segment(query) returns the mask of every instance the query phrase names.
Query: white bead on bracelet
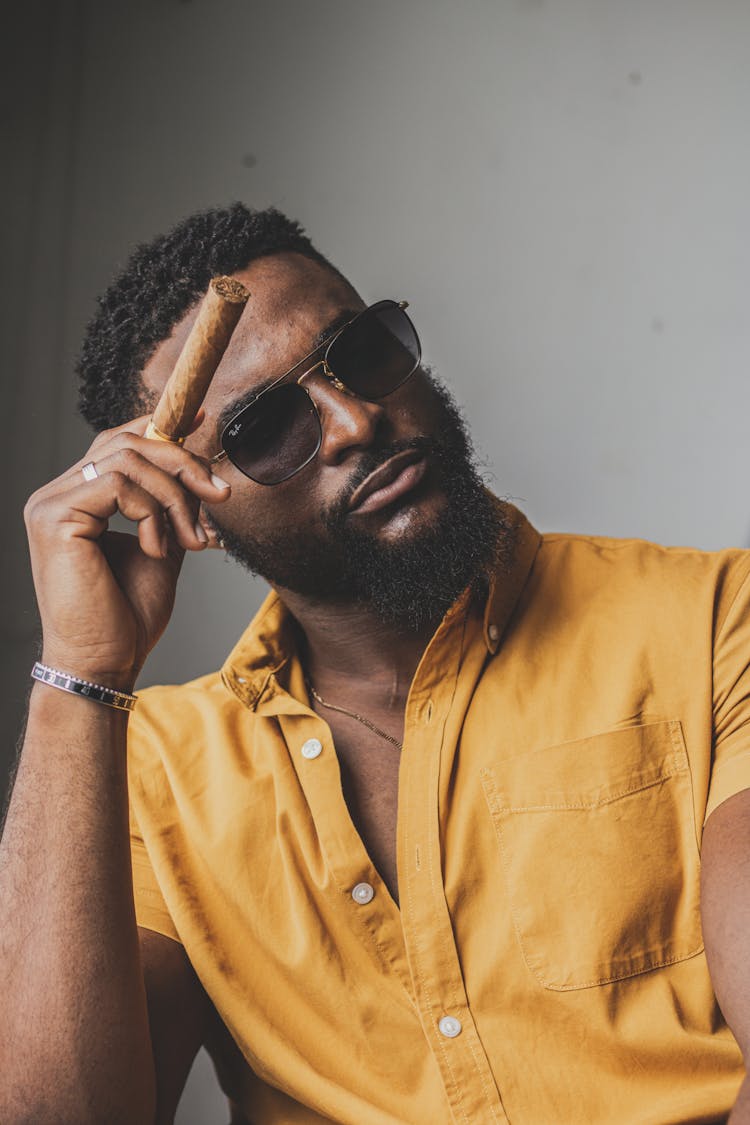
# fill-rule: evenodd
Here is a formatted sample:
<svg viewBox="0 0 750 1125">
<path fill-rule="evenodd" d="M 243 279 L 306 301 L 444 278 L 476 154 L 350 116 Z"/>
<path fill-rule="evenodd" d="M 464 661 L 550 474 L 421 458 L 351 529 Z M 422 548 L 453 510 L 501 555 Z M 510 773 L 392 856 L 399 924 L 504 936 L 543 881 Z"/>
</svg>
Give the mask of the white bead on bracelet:
<svg viewBox="0 0 750 1125">
<path fill-rule="evenodd" d="M 135 707 L 138 696 L 85 680 L 79 677 L 52 668 L 37 661 L 31 671 L 31 677 L 35 680 L 69 693 L 81 696 L 120 710 L 132 711 Z"/>
</svg>

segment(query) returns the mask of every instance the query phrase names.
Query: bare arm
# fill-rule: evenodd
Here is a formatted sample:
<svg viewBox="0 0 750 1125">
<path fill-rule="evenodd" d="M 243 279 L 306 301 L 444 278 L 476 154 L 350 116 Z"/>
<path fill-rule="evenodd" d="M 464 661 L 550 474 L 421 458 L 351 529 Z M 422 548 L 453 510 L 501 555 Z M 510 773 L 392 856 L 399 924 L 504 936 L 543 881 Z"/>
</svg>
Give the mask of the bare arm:
<svg viewBox="0 0 750 1125">
<path fill-rule="evenodd" d="M 10 1123 L 67 1121 L 150 1122 L 154 1119 L 155 1079 L 133 904 L 128 835 L 125 743 L 126 719 L 122 713 L 39 686 L 33 689 L 25 744 L 0 851 L 0 894 L 3 916 L 0 932 L 0 965 L 4 1028 L 0 1053 L 0 1120 Z"/>
<path fill-rule="evenodd" d="M 43 685 L 33 686 L 25 741 L 0 849 L 0 985 L 2 989 L 3 1033 L 0 1039 L 0 1120 L 6 1125 L 120 1124 L 149 1125 L 157 1120 L 157 1086 L 163 1085 L 154 1064 L 147 998 L 133 904 L 127 811 L 126 714 Z M 229 492 L 212 485 L 207 467 L 180 447 L 144 440 L 145 419 L 98 437 L 84 460 L 94 460 L 101 475 L 96 481 L 84 482 L 78 465 L 34 495 L 27 508 L 31 554 L 44 637 L 42 660 L 56 668 L 123 690 L 130 690 L 147 654 L 168 622 L 184 549 L 201 549 L 206 543 L 194 530 L 199 499 L 222 500 Z M 118 509 L 138 523 L 138 537 L 108 532 L 107 521 Z"/>
<path fill-rule="evenodd" d="M 703 929 L 707 959 L 715 992 L 724 1016 L 740 1046 L 746 1065 L 750 1062 L 750 789 L 733 796 L 716 808 L 707 821 L 703 834 L 701 899 Z M 729 1120 L 732 1125 L 750 1125 L 750 1082 L 745 1081 Z"/>
<path fill-rule="evenodd" d="M 156 1125 L 171 1125 L 192 1064 L 199 1049 L 205 1040 L 209 1021 L 215 1017 L 213 1008 L 192 967 L 182 946 L 171 939 L 154 932 L 141 928 L 139 932 L 143 970 L 147 1000 L 152 1050 L 157 1078 L 157 1102 Z"/>
</svg>

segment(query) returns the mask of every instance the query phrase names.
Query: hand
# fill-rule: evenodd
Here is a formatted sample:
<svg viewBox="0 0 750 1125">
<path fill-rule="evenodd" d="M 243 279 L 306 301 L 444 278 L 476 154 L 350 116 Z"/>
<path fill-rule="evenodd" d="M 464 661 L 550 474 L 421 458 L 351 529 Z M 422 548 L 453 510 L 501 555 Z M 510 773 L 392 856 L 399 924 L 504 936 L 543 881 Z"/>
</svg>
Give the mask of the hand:
<svg viewBox="0 0 750 1125">
<path fill-rule="evenodd" d="M 205 461 L 178 445 L 143 438 L 148 418 L 143 417 L 98 435 L 85 456 L 75 466 L 31 495 L 24 512 L 28 532 L 33 573 L 43 631 L 43 663 L 124 690 L 131 688 L 148 654 L 167 625 L 173 607 L 176 585 L 185 550 L 201 550 L 208 546 L 206 532 L 197 521 L 200 502 L 215 504 L 229 497 L 229 486 L 220 487 Z M 108 521 L 118 511 L 137 524 L 137 535 L 108 531 Z M 93 460 L 99 475 L 94 481 L 85 481 L 80 469 Z"/>
</svg>

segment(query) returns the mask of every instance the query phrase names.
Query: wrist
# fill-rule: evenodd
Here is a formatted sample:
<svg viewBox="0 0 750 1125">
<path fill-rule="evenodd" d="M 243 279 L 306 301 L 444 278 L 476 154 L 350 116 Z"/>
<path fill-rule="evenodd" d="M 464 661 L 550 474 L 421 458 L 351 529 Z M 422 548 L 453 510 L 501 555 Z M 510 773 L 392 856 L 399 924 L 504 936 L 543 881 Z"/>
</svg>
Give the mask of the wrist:
<svg viewBox="0 0 750 1125">
<path fill-rule="evenodd" d="M 44 729 L 57 734 L 65 731 L 68 736 L 80 730 L 89 730 L 92 726 L 99 730 L 105 731 L 108 744 L 119 747 L 119 732 L 125 737 L 131 712 L 114 708 L 52 688 L 46 684 L 33 680 L 29 699 L 28 710 L 27 733 L 41 723 Z M 78 735 L 71 742 L 71 747 L 78 746 Z"/>
<path fill-rule="evenodd" d="M 38 662 L 60 672 L 121 692 L 129 694 L 133 692 L 140 669 L 132 665 L 119 666 L 114 662 L 93 658 L 91 653 L 78 653 L 73 649 L 62 650 L 56 646 L 49 646 L 45 644 L 39 657 Z"/>
<path fill-rule="evenodd" d="M 37 661 L 32 667 L 31 676 L 36 681 L 58 690 L 120 710 L 130 711 L 134 709 L 138 696 L 75 675 L 66 671 L 55 668 Z"/>
</svg>

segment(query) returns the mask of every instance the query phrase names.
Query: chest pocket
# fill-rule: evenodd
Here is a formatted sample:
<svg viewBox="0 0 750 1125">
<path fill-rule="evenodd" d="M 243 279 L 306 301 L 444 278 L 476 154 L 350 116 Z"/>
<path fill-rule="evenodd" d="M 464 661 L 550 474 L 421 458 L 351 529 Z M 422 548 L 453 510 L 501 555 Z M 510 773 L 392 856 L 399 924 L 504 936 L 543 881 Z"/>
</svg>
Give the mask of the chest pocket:
<svg viewBox="0 0 750 1125">
<path fill-rule="evenodd" d="M 536 751 L 482 770 L 482 782 L 500 847 L 516 933 L 528 968 L 547 989 L 563 991 L 605 984 L 694 956 L 702 950 L 699 902 L 699 863 L 688 761 L 679 721 L 667 721 L 612 731 L 582 740 Z"/>
</svg>

